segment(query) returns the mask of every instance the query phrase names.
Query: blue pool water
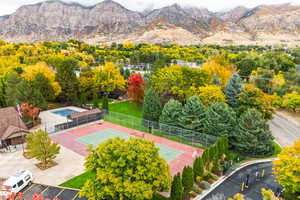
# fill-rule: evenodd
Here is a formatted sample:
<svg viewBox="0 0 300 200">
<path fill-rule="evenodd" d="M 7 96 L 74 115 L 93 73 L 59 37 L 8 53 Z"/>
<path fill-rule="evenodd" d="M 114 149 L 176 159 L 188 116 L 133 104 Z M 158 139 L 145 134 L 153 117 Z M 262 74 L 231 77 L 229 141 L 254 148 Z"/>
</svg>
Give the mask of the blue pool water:
<svg viewBox="0 0 300 200">
<path fill-rule="evenodd" d="M 79 112 L 71 109 L 61 109 L 63 110 L 52 111 L 53 114 L 56 114 L 61 116 L 66 117 L 71 114 L 77 113 Z"/>
</svg>

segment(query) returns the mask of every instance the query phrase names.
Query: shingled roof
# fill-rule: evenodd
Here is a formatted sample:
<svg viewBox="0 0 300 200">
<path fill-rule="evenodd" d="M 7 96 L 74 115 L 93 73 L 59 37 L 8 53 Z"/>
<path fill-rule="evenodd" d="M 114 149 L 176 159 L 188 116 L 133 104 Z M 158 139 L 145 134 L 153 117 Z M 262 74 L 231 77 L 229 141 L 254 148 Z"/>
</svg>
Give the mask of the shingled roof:
<svg viewBox="0 0 300 200">
<path fill-rule="evenodd" d="M 9 107 L 5 108 L 1 108 L 0 111 L 0 139 L 4 140 L 7 139 L 21 136 L 22 133 L 28 133 L 28 130 L 26 126 L 22 120 L 19 116 L 18 112 L 16 111 L 14 107 Z"/>
</svg>

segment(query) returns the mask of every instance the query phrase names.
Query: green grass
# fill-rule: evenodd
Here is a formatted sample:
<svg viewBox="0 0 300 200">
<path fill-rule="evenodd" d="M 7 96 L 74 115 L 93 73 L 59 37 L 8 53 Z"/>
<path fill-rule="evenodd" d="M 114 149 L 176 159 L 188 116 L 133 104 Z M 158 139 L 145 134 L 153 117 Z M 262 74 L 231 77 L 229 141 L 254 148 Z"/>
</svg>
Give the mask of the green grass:
<svg viewBox="0 0 300 200">
<path fill-rule="evenodd" d="M 67 181 L 59 185 L 60 186 L 69 188 L 80 189 L 83 187 L 86 181 L 87 180 L 92 177 L 93 177 L 93 174 L 90 172 L 86 172 L 82 174 Z"/>
<path fill-rule="evenodd" d="M 142 105 L 140 104 L 135 104 L 128 101 L 122 101 L 124 102 L 113 103 L 109 104 L 109 110 L 113 112 L 121 113 L 123 114 L 132 116 L 140 118 L 142 117 Z"/>
</svg>

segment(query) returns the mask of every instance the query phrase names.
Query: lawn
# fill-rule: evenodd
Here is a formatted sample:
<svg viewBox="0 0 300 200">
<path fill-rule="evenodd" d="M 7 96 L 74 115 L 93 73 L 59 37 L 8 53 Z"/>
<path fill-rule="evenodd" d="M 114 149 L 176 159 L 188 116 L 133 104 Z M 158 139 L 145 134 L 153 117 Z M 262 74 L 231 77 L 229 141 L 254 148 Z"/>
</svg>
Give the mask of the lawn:
<svg viewBox="0 0 300 200">
<path fill-rule="evenodd" d="M 128 101 L 125 101 L 121 102 L 113 103 L 109 104 L 109 110 L 112 112 L 122 113 L 123 114 L 132 116 L 140 118 L 142 118 L 142 105 L 140 104 L 135 104 Z"/>
<path fill-rule="evenodd" d="M 61 184 L 60 185 L 60 186 L 69 188 L 80 189 L 83 187 L 87 179 L 88 179 L 94 175 L 90 172 L 86 172 L 82 174 L 67 181 Z"/>
</svg>

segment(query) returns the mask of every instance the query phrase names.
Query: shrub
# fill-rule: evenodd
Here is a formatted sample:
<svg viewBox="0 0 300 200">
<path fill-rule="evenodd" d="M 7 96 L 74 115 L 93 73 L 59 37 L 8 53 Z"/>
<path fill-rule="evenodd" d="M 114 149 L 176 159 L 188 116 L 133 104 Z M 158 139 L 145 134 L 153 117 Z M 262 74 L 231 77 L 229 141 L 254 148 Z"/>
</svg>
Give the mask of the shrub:
<svg viewBox="0 0 300 200">
<path fill-rule="evenodd" d="M 289 93 L 283 96 L 283 107 L 284 107 L 295 112 L 299 109 L 300 109 L 300 95 L 295 92 L 291 92 L 293 93 Z"/>
<path fill-rule="evenodd" d="M 205 190 L 209 189 L 211 186 L 211 184 L 206 181 L 202 181 L 200 184 L 200 187 Z"/>
</svg>

